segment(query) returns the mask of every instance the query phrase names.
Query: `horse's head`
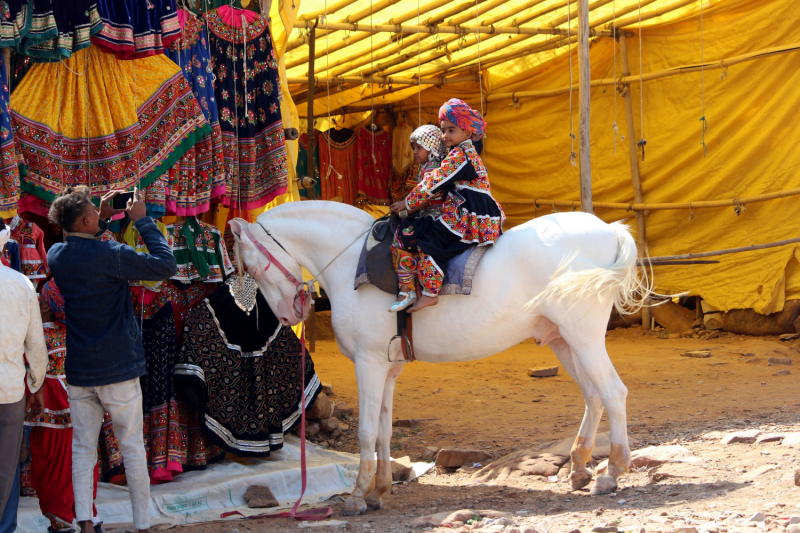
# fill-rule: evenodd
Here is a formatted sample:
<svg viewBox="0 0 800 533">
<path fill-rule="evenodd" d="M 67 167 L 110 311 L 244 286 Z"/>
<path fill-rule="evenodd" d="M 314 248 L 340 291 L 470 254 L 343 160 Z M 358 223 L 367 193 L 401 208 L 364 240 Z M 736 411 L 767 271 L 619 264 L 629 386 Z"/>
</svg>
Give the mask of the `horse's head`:
<svg viewBox="0 0 800 533">
<path fill-rule="evenodd" d="M 249 273 L 256 281 L 270 308 L 283 326 L 295 326 L 307 317 L 312 302 L 309 294 L 305 302 L 301 301 L 299 287 L 280 269 L 284 269 L 297 280 L 302 280 L 302 269 L 300 264 L 270 236 L 260 224 L 256 223 L 251 224 L 240 218 L 234 218 L 229 222 L 238 248 L 241 260 Z"/>
</svg>

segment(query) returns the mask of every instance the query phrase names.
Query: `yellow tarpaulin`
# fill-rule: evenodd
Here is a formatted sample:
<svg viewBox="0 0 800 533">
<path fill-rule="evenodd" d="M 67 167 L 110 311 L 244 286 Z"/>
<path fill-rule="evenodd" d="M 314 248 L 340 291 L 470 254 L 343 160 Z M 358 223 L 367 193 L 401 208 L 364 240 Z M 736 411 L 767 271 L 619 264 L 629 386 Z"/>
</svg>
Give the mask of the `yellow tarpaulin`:
<svg viewBox="0 0 800 533">
<path fill-rule="evenodd" d="M 636 139 L 646 138 L 645 154 L 638 153 L 645 202 L 680 202 L 738 198 L 798 187 L 800 130 L 796 125 L 800 99 L 800 53 L 794 52 L 752 60 L 723 69 L 687 73 L 645 82 L 643 92 L 639 83 L 631 83 Z M 579 200 L 578 169 L 570 164 L 570 152 L 580 147 L 571 145 L 570 120 L 578 129 L 578 89 L 572 93 L 573 118 L 568 94 L 538 99 L 503 100 L 483 105 L 488 125 L 484 155 L 494 193 L 508 215 L 507 228 L 552 211 L 550 207 L 533 208 L 536 198 Z M 633 75 L 727 58 L 777 46 L 800 43 L 797 2 L 789 0 L 703 0 L 702 33 L 699 1 L 662 18 L 650 19 L 643 28 L 641 42 L 636 24 L 627 27 L 630 65 Z M 753 308 L 762 313 L 780 311 L 787 298 L 800 298 L 800 246 L 784 247 L 719 257 L 718 265 L 655 267 L 657 290 L 666 293 L 688 292 L 700 295 L 717 309 Z M 716 250 L 797 237 L 800 229 L 800 196 L 748 205 L 737 215 L 732 208 L 648 212 L 645 216 L 649 254 L 655 256 Z M 421 93 L 390 93 L 380 101 L 399 99 L 402 106 L 422 103 L 422 122 L 436 121 L 435 109 L 449 97 L 461 97 L 479 104 L 481 95 L 557 89 L 569 86 L 569 55 L 567 46 L 494 66 L 483 72 L 483 94 L 476 82 L 425 88 Z M 613 86 L 592 88 L 591 137 L 593 197 L 596 202 L 633 202 L 624 101 Z M 623 71 L 617 43 L 610 37 L 593 38 L 590 54 L 593 79 L 620 77 Z M 342 91 L 338 101 L 370 105 L 370 92 L 380 87 L 364 85 Z M 361 40 L 352 50 L 344 49 L 332 55 L 331 61 L 358 52 L 369 53 L 369 40 Z M 631 212 L 597 209 L 597 215 L 608 221 L 634 216 Z M 605 4 L 593 19 L 630 6 L 629 0 Z M 320 0 L 305 0 L 300 11 L 320 9 Z M 573 81 L 578 82 L 577 53 L 572 49 Z M 457 52 L 437 60 L 439 66 L 462 57 Z M 287 59 L 299 57 L 307 49 L 298 48 L 287 53 Z M 389 9 L 401 14 L 411 6 L 397 3 Z M 289 69 L 289 76 L 304 74 L 308 66 Z M 485 47 L 511 37 L 502 35 L 484 43 Z M 414 65 L 397 76 L 412 76 L 418 67 Z M 328 42 L 341 41 L 342 32 L 333 32 Z M 416 110 L 405 111 L 414 123 L 419 121 Z M 326 101 L 318 100 L 316 109 L 327 111 Z M 553 36 L 534 36 L 531 40 L 545 42 Z M 519 3 L 515 0 L 495 9 L 504 9 Z M 392 15 L 387 9 L 375 22 Z M 654 1 L 648 9 L 665 4 Z M 707 120 L 705 135 L 701 116 Z M 508 51 L 523 47 L 525 40 Z M 474 45 L 462 53 L 473 53 Z"/>
</svg>

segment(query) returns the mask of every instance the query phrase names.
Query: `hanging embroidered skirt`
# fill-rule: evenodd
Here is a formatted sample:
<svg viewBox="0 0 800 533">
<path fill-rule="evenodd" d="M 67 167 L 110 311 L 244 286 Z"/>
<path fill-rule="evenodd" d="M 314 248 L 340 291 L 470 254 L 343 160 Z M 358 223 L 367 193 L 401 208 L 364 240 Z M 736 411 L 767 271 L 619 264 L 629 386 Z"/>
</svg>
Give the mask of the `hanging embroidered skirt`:
<svg viewBox="0 0 800 533">
<path fill-rule="evenodd" d="M 374 133 L 364 127 L 357 134 L 357 197 L 356 204 L 360 207 L 364 207 L 364 204 L 377 205 L 389 205 L 389 182 L 391 174 L 391 140 L 388 133 L 381 129 Z"/>
<path fill-rule="evenodd" d="M 214 92 L 213 71 L 203 24 L 198 18 L 183 8 L 179 12 L 182 29 L 179 39 L 173 42 L 166 53 L 169 58 L 183 69 L 186 78 L 212 130 L 211 135 L 202 138 L 169 171 L 169 196 L 166 207 L 167 213 L 182 216 L 198 215 L 209 210 L 210 200 L 225 193 L 225 180 L 223 146 Z"/>
<path fill-rule="evenodd" d="M 103 25 L 102 30 L 92 37 L 92 42 L 114 54 L 120 59 L 135 59 L 163 53 L 164 49 L 179 37 L 180 29 L 176 0 L 104 0 L 99 3 L 100 15 Z"/>
<path fill-rule="evenodd" d="M 259 16 L 250 23 L 245 34 L 241 28 L 226 24 L 216 10 L 205 14 L 209 32 L 209 45 L 216 81 L 214 85 L 224 146 L 225 168 L 227 179 L 224 205 L 251 211 L 263 206 L 286 191 L 288 184 L 287 155 L 280 106 L 280 85 L 277 62 L 266 17 Z"/>
<path fill-rule="evenodd" d="M 103 26 L 98 8 L 98 0 L 71 0 L 67 2 L 60 0 L 36 0 L 30 12 L 31 20 L 30 29 L 16 48 L 19 53 L 32 57 L 36 61 L 59 61 L 70 57 L 73 53 L 88 47 L 90 43 L 90 37 L 100 31 Z"/>
<path fill-rule="evenodd" d="M 129 189 L 138 184 L 143 189 L 163 174 L 201 138 L 210 134 L 211 130 L 180 68 L 163 55 L 123 62 L 92 46 L 74 54 L 64 62 L 35 64 L 23 79 L 11 98 L 12 125 L 28 173 L 22 180 L 22 189 L 50 202 L 67 186 L 88 185 L 94 199 L 113 189 Z"/>
<path fill-rule="evenodd" d="M 31 30 L 31 18 L 32 4 L 25 0 L 6 0 L 0 3 L 0 47 L 15 47 L 21 42 L 23 37 Z"/>
<path fill-rule="evenodd" d="M 186 401 L 200 413 L 208 438 L 223 449 L 240 456 L 264 457 L 283 446 L 283 435 L 299 422 L 301 391 L 305 389 L 306 406 L 312 405 L 321 387 L 310 356 L 305 355 L 305 375 L 301 375 L 302 346 L 291 328 L 281 327 L 260 292 L 257 296 L 257 307 L 248 315 L 238 307 L 226 283 L 188 314 L 175 371 L 175 386 Z"/>
<path fill-rule="evenodd" d="M 0 56 L 0 218 L 11 218 L 17 214 L 20 191 L 20 185 L 19 172 L 11 122 L 9 99 L 9 92 L 5 62 Z"/>
</svg>

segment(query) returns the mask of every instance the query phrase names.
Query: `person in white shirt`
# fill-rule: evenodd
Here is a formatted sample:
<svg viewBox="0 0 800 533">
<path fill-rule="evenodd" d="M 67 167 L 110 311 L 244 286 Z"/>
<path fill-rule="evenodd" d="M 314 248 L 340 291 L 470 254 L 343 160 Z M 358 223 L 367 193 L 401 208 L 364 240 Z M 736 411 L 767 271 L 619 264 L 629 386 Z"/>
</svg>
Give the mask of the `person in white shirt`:
<svg viewBox="0 0 800 533">
<path fill-rule="evenodd" d="M 0 514 L 5 510 L 17 472 L 17 467 L 23 434 L 23 425 L 26 408 L 39 415 L 44 410 L 45 402 L 44 382 L 48 358 L 36 292 L 31 282 L 22 274 L 0 264 L 0 452 Z M 9 238 L 11 232 L 0 219 L 0 254 Z M 25 402 L 25 361 L 29 364 L 28 389 L 31 393 Z"/>
</svg>

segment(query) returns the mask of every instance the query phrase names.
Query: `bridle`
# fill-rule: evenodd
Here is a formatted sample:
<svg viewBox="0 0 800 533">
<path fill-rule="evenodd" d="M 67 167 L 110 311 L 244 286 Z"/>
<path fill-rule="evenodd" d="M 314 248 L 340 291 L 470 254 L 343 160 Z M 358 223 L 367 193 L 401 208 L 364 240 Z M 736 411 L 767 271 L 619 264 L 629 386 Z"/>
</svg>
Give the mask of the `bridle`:
<svg viewBox="0 0 800 533">
<path fill-rule="evenodd" d="M 297 291 L 296 299 L 299 299 L 300 309 L 304 311 L 306 302 L 309 300 L 313 303 L 311 295 L 314 290 L 314 286 L 320 276 L 324 272 L 354 244 L 363 238 L 370 230 L 369 228 L 361 234 L 351 243 L 340 252 L 320 270 L 316 276 L 306 282 L 300 281 L 279 262 L 252 234 L 247 226 L 243 226 L 244 232 L 259 252 L 267 258 L 268 263 L 264 270 L 267 271 L 272 264 L 296 287 Z M 256 222 L 275 243 L 285 252 L 291 256 L 287 249 L 259 222 Z"/>
</svg>

